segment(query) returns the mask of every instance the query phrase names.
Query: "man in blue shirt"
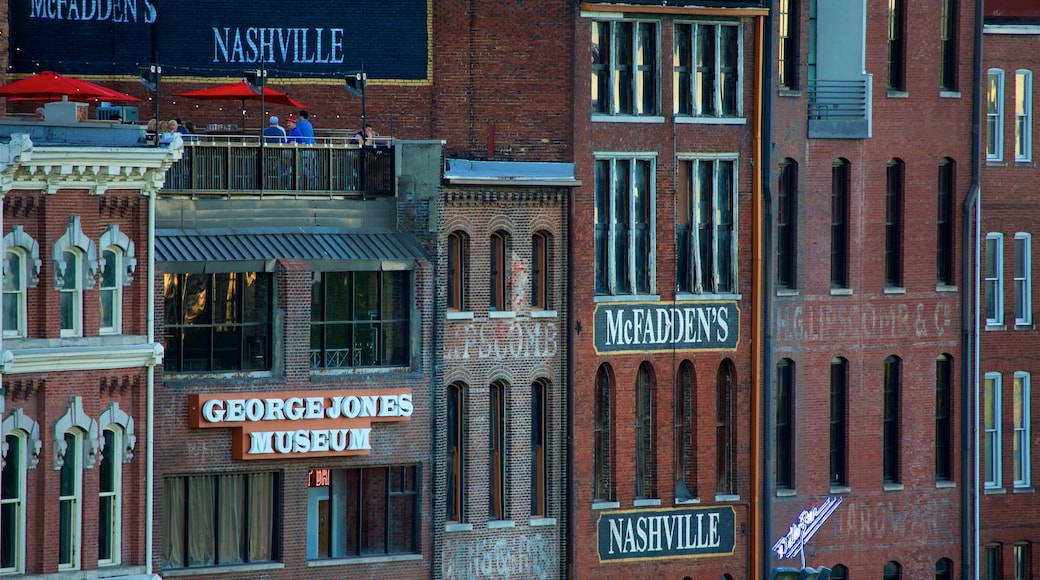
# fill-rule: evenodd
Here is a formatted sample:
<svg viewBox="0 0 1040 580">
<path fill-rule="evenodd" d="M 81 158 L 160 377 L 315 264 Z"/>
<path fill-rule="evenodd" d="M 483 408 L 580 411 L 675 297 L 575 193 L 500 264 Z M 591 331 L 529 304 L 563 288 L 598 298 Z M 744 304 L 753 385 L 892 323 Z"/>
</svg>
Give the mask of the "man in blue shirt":
<svg viewBox="0 0 1040 580">
<path fill-rule="evenodd" d="M 305 144 L 316 144 L 313 126 L 309 120 L 309 114 L 307 110 L 299 110 L 299 119 L 297 123 L 297 129 L 299 130 L 300 138 L 300 143 Z"/>
</svg>

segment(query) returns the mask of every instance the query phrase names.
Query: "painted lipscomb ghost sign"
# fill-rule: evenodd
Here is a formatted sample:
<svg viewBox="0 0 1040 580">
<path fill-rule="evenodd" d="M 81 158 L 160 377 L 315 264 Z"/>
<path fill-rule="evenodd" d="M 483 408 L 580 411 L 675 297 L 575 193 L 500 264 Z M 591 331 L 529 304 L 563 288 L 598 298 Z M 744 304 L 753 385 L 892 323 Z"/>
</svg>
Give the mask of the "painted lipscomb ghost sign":
<svg viewBox="0 0 1040 580">
<path fill-rule="evenodd" d="M 643 352 L 661 350 L 730 350 L 736 348 L 739 337 L 739 310 L 735 301 L 715 301 L 711 302 L 667 303 L 602 303 L 597 306 L 594 317 L 595 345 L 598 353 Z"/>
<path fill-rule="evenodd" d="M 624 561 L 684 557 L 715 556 L 732 554 L 735 542 L 735 512 L 731 506 L 621 511 L 601 513 L 598 523 L 598 549 L 600 561 Z"/>
<path fill-rule="evenodd" d="M 159 60 L 165 76 L 240 76 L 243 69 L 258 68 L 262 60 L 271 77 L 334 76 L 363 68 L 371 79 L 424 80 L 428 75 L 428 0 L 362 0 L 334 4 L 315 0 L 256 0 L 247 4 L 219 1 L 174 2 L 167 0 L 9 0 L 11 73 L 51 70 L 65 74 L 137 74 L 137 67 Z"/>
</svg>

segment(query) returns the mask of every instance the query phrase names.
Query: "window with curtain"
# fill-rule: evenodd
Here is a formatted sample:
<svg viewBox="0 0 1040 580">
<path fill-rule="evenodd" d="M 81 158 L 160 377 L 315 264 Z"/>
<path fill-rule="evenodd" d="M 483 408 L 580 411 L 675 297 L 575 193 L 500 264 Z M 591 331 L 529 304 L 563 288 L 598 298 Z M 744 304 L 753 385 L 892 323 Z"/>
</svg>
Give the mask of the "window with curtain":
<svg viewBox="0 0 1040 580">
<path fill-rule="evenodd" d="M 273 278 L 271 274 L 260 272 L 231 272 L 227 273 L 199 274 L 164 274 L 165 310 L 165 351 L 164 363 L 168 372 L 220 372 L 271 369 L 271 346 L 273 310 Z"/>
<path fill-rule="evenodd" d="M 591 28 L 591 109 L 594 115 L 660 115 L 660 97 L 658 23 L 651 21 L 627 20 L 593 21 Z"/>
<path fill-rule="evenodd" d="M 166 477 L 163 484 L 164 506 L 164 529 L 163 568 L 194 568 L 277 561 L 280 529 L 280 474 L 276 472 L 184 476 Z"/>
<path fill-rule="evenodd" d="M 613 471 L 611 442 L 611 409 L 612 377 L 608 366 L 604 364 L 599 368 L 595 379 L 593 441 L 593 454 L 594 482 L 593 499 L 599 501 L 613 501 Z"/>
<path fill-rule="evenodd" d="M 654 394 L 655 390 L 652 371 L 649 363 L 645 362 L 640 365 L 636 379 L 635 426 L 635 497 L 643 499 L 657 497 L 655 469 L 656 460 L 654 446 L 653 418 L 654 414 Z"/>
<path fill-rule="evenodd" d="M 312 369 L 330 369 L 356 367 L 388 367 L 409 365 L 410 331 L 410 314 L 412 303 L 412 273 L 408 271 L 356 271 L 352 272 L 318 272 L 312 285 L 310 361 Z"/>
<path fill-rule="evenodd" d="M 308 522 L 308 559 L 375 557 L 419 553 L 421 521 L 419 487 L 421 471 L 419 466 L 415 464 L 344 469 L 314 469 L 308 474 L 308 493 L 318 500 L 310 503 Z"/>
<path fill-rule="evenodd" d="M 599 295 L 646 295 L 655 291 L 654 266 L 656 259 L 654 180 L 656 163 L 653 157 L 618 157 L 600 158 L 595 161 L 595 292 Z"/>
</svg>

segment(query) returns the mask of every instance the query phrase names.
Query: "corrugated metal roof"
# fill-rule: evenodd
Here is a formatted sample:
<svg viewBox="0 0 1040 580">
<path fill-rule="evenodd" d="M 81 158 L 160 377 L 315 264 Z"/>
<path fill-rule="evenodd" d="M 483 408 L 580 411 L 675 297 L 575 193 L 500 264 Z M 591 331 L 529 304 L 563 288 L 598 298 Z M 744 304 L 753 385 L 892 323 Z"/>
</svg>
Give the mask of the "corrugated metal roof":
<svg viewBox="0 0 1040 580">
<path fill-rule="evenodd" d="M 507 184 L 538 186 L 577 186 L 582 184 L 574 177 L 574 163 L 549 162 L 480 161 L 461 159 L 446 159 L 447 168 L 444 177 L 448 182 L 456 184 Z"/>
<path fill-rule="evenodd" d="M 329 228 L 259 229 L 209 229 L 205 230 L 163 229 L 156 231 L 156 258 L 166 272 L 251 271 L 271 271 L 275 260 L 283 258 L 303 259 L 322 271 L 328 267 L 357 270 L 386 270 L 414 269 L 416 260 L 426 258 L 420 244 L 408 234 L 394 230 L 345 231 Z"/>
</svg>

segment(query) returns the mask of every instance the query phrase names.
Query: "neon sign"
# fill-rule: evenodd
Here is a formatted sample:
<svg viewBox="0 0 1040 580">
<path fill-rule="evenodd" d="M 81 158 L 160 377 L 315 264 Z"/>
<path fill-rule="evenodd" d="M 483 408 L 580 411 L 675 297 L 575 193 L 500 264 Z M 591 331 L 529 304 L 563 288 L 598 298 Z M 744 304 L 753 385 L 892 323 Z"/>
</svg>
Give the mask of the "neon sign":
<svg viewBox="0 0 1040 580">
<path fill-rule="evenodd" d="M 822 525 L 843 501 L 841 497 L 830 497 L 822 504 L 800 513 L 796 522 L 791 525 L 786 535 L 780 538 L 774 545 L 772 549 L 780 560 L 801 555 L 801 566 L 805 568 L 804 546 L 815 534 Z"/>
</svg>

